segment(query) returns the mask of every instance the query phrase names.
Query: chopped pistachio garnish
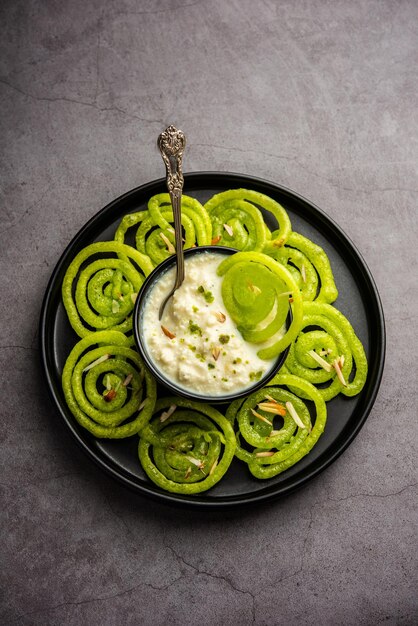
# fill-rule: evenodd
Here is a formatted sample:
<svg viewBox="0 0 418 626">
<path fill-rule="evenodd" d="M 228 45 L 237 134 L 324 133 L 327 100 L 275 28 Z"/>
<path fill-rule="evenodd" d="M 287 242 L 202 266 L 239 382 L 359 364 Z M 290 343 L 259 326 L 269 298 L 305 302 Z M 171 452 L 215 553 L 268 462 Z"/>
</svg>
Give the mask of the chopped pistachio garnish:
<svg viewBox="0 0 418 626">
<path fill-rule="evenodd" d="M 213 363 L 209 362 L 208 365 L 208 369 L 214 369 L 215 367 L 215 365 Z"/>
<path fill-rule="evenodd" d="M 197 288 L 197 292 L 202 295 L 207 303 L 211 303 L 214 301 L 214 297 L 211 291 L 207 290 L 201 285 Z"/>
<path fill-rule="evenodd" d="M 219 340 L 222 345 L 224 345 L 228 343 L 230 339 L 230 336 L 225 334 L 223 334 L 219 336 Z"/>
<path fill-rule="evenodd" d="M 192 309 L 194 313 L 196 313 L 200 310 L 199 309 L 198 307 L 193 305 Z"/>
<path fill-rule="evenodd" d="M 238 364 L 242 363 L 242 359 L 238 357 L 239 358 L 237 358 L 233 360 L 233 364 Z"/>
<path fill-rule="evenodd" d="M 191 320 L 189 320 L 188 329 L 190 333 L 200 335 L 198 336 L 202 336 L 202 329 L 196 323 Z"/>
<path fill-rule="evenodd" d="M 264 371 L 260 370 L 256 372 L 253 372 L 255 371 L 249 373 L 249 377 L 251 381 L 259 381 L 261 378 L 263 374 L 263 372 Z"/>
</svg>

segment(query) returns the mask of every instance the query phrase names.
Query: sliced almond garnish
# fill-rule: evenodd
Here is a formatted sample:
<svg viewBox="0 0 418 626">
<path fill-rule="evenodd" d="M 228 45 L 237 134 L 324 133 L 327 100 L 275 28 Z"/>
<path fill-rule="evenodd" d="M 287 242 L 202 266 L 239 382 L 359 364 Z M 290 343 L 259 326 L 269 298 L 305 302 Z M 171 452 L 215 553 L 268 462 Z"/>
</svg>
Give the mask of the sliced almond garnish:
<svg viewBox="0 0 418 626">
<path fill-rule="evenodd" d="M 264 422 L 270 425 L 271 426 L 272 424 L 273 423 L 266 418 L 253 409 L 251 409 L 252 414 L 259 419 Z"/>
<path fill-rule="evenodd" d="M 340 367 L 339 360 L 337 359 L 333 361 L 333 366 L 337 374 L 337 376 L 343 386 L 347 387 L 347 383 L 346 382 L 343 374 Z"/>
<path fill-rule="evenodd" d="M 332 366 L 326 361 L 313 350 L 310 350 L 306 353 L 308 354 L 325 370 L 328 372 L 331 372 Z"/>
<path fill-rule="evenodd" d="M 186 471 L 184 477 L 186 479 L 188 479 L 190 476 L 192 472 L 192 470 L 191 466 L 189 466 Z"/>
<path fill-rule="evenodd" d="M 304 429 L 306 428 L 298 414 L 295 409 L 292 403 L 293 402 L 288 401 L 287 403 L 286 401 L 286 407 L 289 413 L 299 428 Z"/>
<path fill-rule="evenodd" d="M 169 409 L 168 409 L 161 414 L 160 418 L 160 422 L 162 423 L 166 421 L 175 411 L 177 407 L 177 405 L 173 404 L 174 405 L 170 405 Z"/>
<path fill-rule="evenodd" d="M 345 359 L 344 355 L 341 355 L 339 358 L 339 363 L 341 369 L 344 365 Z"/>
<path fill-rule="evenodd" d="M 175 254 L 176 251 L 174 246 L 172 243 L 164 233 L 160 232 L 160 236 L 166 245 L 168 252 L 172 254 Z"/>
<path fill-rule="evenodd" d="M 303 282 L 306 283 L 306 269 L 304 264 L 302 262 L 301 270 L 301 274 Z"/>
<path fill-rule="evenodd" d="M 112 302 L 112 313 L 115 314 L 119 311 L 120 307 L 119 302 L 117 300 L 113 299 Z"/>
<path fill-rule="evenodd" d="M 161 328 L 164 334 L 171 339 L 175 338 L 177 336 L 173 333 L 168 329 L 162 325 L 161 324 Z"/>
<path fill-rule="evenodd" d="M 212 348 L 212 355 L 215 361 L 217 361 L 220 355 L 221 351 L 221 349 L 217 346 L 216 346 Z"/>
<path fill-rule="evenodd" d="M 255 453 L 255 456 L 259 458 L 268 457 L 270 457 L 274 455 L 276 453 L 272 451 L 262 451 L 260 452 Z"/>
<path fill-rule="evenodd" d="M 220 312 L 214 312 L 214 314 L 216 318 L 220 323 L 224 323 L 226 320 L 226 316 L 224 313 Z"/>
<path fill-rule="evenodd" d="M 147 399 L 148 398 L 144 399 L 140 405 L 139 404 L 138 411 L 140 411 L 144 408 L 147 403 Z"/>
<path fill-rule="evenodd" d="M 226 232 L 232 237 L 234 233 L 233 230 L 233 229 L 229 224 L 225 223 L 224 222 L 223 226 Z"/>
<path fill-rule="evenodd" d="M 115 389 L 110 389 L 105 393 L 103 397 L 106 402 L 110 402 L 111 401 L 116 397 L 117 393 Z"/>
<path fill-rule="evenodd" d="M 139 293 L 133 292 L 135 293 L 131 293 L 131 299 L 133 303 L 134 304 L 135 304 L 138 294 Z"/>
<path fill-rule="evenodd" d="M 109 375 L 106 375 L 104 380 L 104 384 L 108 392 L 112 387 L 110 380 Z"/>
<path fill-rule="evenodd" d="M 125 379 L 122 384 L 123 386 L 127 387 L 131 381 L 133 377 L 133 374 L 129 374 Z"/>
<path fill-rule="evenodd" d="M 221 239 L 221 235 L 219 235 L 211 239 L 211 245 L 217 245 Z"/>
<path fill-rule="evenodd" d="M 274 247 L 282 247 L 285 242 L 284 238 L 282 238 L 274 240 L 271 242 Z"/>
<path fill-rule="evenodd" d="M 210 469 L 209 475 L 212 475 L 216 468 L 218 464 L 218 459 L 216 459 L 212 465 Z"/>
<path fill-rule="evenodd" d="M 331 349 L 324 349 L 319 352 L 320 357 L 321 356 L 328 355 L 331 353 Z"/>
<path fill-rule="evenodd" d="M 285 416 L 286 412 L 286 408 L 278 403 L 267 403 L 263 402 L 265 403 L 260 403 L 258 404 L 258 408 L 266 412 L 282 416 Z"/>
<path fill-rule="evenodd" d="M 269 439 L 274 436 L 280 434 L 280 431 L 278 430 L 272 430 L 269 435 L 266 439 Z"/>
<path fill-rule="evenodd" d="M 110 354 L 106 354 L 104 355 L 103 355 L 91 363 L 83 369 L 83 373 L 87 372 L 95 366 L 105 361 L 110 358 L 111 355 Z"/>
<path fill-rule="evenodd" d="M 271 395 L 266 394 L 265 398 L 272 403 L 277 404 L 278 404 L 278 401 L 274 399 Z"/>
<path fill-rule="evenodd" d="M 258 295 L 261 293 L 262 293 L 260 288 L 255 285 L 251 282 L 248 282 L 248 286 L 249 290 Z"/>
<path fill-rule="evenodd" d="M 186 456 L 185 458 L 201 470 L 203 470 L 203 469 L 205 465 L 204 461 L 200 460 L 190 456 Z"/>
</svg>

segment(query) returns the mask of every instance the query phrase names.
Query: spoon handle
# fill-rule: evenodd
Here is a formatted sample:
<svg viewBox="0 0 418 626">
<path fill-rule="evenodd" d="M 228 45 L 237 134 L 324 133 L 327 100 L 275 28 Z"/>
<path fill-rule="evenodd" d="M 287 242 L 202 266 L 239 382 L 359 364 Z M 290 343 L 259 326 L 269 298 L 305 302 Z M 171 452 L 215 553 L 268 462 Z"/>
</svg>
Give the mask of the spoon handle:
<svg viewBox="0 0 418 626">
<path fill-rule="evenodd" d="M 161 306 L 159 318 L 161 319 L 166 303 L 174 292 L 182 283 L 184 279 L 184 266 L 183 245 L 181 219 L 181 200 L 184 181 L 182 169 L 182 159 L 186 143 L 186 139 L 183 132 L 170 125 L 158 138 L 158 146 L 166 167 L 166 174 L 167 186 L 171 201 L 174 219 L 175 241 L 177 267 L 175 284 L 173 289 Z"/>
</svg>

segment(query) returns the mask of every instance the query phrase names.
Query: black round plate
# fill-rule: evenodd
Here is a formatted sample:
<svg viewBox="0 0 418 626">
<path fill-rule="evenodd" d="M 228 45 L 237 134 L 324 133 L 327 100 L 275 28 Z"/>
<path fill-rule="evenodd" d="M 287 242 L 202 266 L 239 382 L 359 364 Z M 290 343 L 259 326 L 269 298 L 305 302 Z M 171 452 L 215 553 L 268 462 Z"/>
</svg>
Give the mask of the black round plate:
<svg viewBox="0 0 418 626">
<path fill-rule="evenodd" d="M 248 188 L 264 193 L 281 203 L 288 212 L 294 229 L 324 248 L 330 259 L 340 296 L 334 305 L 347 316 L 364 345 L 369 364 L 369 373 L 365 387 L 359 395 L 353 398 L 338 396 L 328 403 L 328 418 L 325 432 L 311 452 L 298 463 L 277 477 L 264 481 L 253 478 L 243 463 L 235 459 L 225 477 L 210 492 L 194 496 L 174 495 L 161 490 L 148 479 L 140 466 L 137 455 L 137 437 L 121 440 L 98 440 L 78 425 L 66 405 L 61 386 L 61 374 L 66 358 L 78 339 L 68 322 L 61 298 L 61 285 L 66 270 L 77 253 L 92 242 L 112 239 L 120 219 L 127 213 L 145 209 L 150 196 L 167 191 L 165 179 L 156 180 L 128 192 L 105 207 L 84 226 L 65 250 L 52 275 L 45 294 L 40 319 L 41 356 L 49 389 L 60 415 L 80 446 L 100 467 L 129 487 L 142 494 L 170 503 L 212 509 L 247 505 L 276 498 L 297 489 L 332 463 L 351 443 L 363 425 L 374 403 L 382 377 L 385 353 L 385 329 L 382 307 L 375 283 L 362 257 L 341 229 L 317 207 L 292 191 L 262 179 L 232 173 L 198 172 L 185 175 L 185 193 L 205 202 L 214 194 L 232 188 Z M 270 215 L 265 214 L 266 223 L 272 228 L 276 227 Z"/>
</svg>

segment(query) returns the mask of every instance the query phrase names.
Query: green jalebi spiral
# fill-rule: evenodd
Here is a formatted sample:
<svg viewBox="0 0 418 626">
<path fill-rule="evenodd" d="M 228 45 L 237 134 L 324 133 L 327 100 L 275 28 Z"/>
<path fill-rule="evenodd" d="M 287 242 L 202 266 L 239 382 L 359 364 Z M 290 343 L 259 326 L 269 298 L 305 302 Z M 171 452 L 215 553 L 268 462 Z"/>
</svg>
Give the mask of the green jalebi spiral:
<svg viewBox="0 0 418 626">
<path fill-rule="evenodd" d="M 210 489 L 222 478 L 232 462 L 236 446 L 234 432 L 230 423 L 219 411 L 204 403 L 190 401 L 177 397 L 169 397 L 157 401 L 154 413 L 156 417 L 141 431 L 138 451 L 141 464 L 148 477 L 161 488 L 172 493 L 185 494 L 196 494 Z M 166 420 L 164 414 L 160 415 L 161 411 L 169 409 L 175 407 L 174 411 Z"/>
<path fill-rule="evenodd" d="M 235 248 L 244 251 L 262 251 L 271 236 L 270 232 L 265 223 L 260 207 L 274 216 L 278 223 L 277 238 L 283 246 L 291 231 L 291 224 L 287 213 L 281 205 L 271 198 L 261 193 L 245 189 L 233 189 L 214 195 L 204 206 L 211 218 L 213 229 L 213 238 L 221 245 Z"/>
<path fill-rule="evenodd" d="M 74 346 L 65 364 L 62 376 L 62 385 L 67 405 L 79 424 L 91 432 L 95 437 L 117 439 L 132 436 L 147 424 L 152 414 L 156 399 L 156 382 L 144 366 L 138 353 L 129 347 L 129 339 L 119 331 L 108 330 L 90 333 Z"/>
<path fill-rule="evenodd" d="M 236 424 L 238 428 L 236 435 L 237 442 L 236 455 L 239 459 L 247 463 L 250 471 L 256 478 L 267 479 L 276 476 L 291 467 L 309 453 L 324 431 L 327 415 L 325 402 L 316 388 L 308 382 L 290 374 L 278 374 L 275 379 L 274 386 L 268 386 L 252 394 L 244 401 L 234 401 L 227 410 L 227 417 L 232 424 Z M 315 405 L 315 419 L 311 420 L 308 408 L 300 398 L 277 385 L 286 386 L 303 392 Z M 287 407 L 287 403 L 291 403 L 299 418 L 300 424 L 298 425 Z M 278 429 L 273 423 L 274 419 L 281 419 L 282 423 Z M 283 418 L 277 418 L 282 408 Z M 246 444 L 241 444 L 241 437 Z M 250 451 L 249 446 L 255 448 Z M 274 409 L 276 405 L 280 410 Z M 272 407 L 276 414 L 271 411 Z"/>
<path fill-rule="evenodd" d="M 295 339 L 301 327 L 303 312 L 302 298 L 299 290 L 292 276 L 284 266 L 263 253 L 253 252 L 240 252 L 226 258 L 218 267 L 218 275 L 224 276 L 222 286 L 222 296 L 226 308 L 245 340 L 255 343 L 265 342 L 273 337 L 283 326 L 289 311 L 289 294 L 293 299 L 292 310 L 293 318 L 289 327 L 283 336 L 271 345 L 260 350 L 257 355 L 263 359 L 271 359 L 278 355 Z"/>
<path fill-rule="evenodd" d="M 175 248 L 175 240 L 173 224 L 174 220 L 169 193 L 154 195 L 148 202 L 148 211 L 143 211 L 125 216 L 122 220 L 115 234 L 115 241 L 124 242 L 127 230 L 139 224 L 135 237 L 137 249 L 150 258 L 154 265 L 158 265 L 172 254 Z M 201 246 L 210 245 L 212 237 L 212 225 L 208 214 L 201 203 L 196 199 L 183 194 L 182 199 L 182 224 L 184 232 L 184 248 L 189 248 L 197 245 Z"/>
<path fill-rule="evenodd" d="M 132 327 L 131 315 L 134 305 L 136 296 L 144 281 L 144 277 L 152 271 L 153 266 L 149 258 L 127 245 L 112 241 L 91 244 L 78 253 L 68 268 L 63 281 L 62 290 L 63 302 L 71 325 L 80 338 L 89 335 L 92 329 L 112 329 L 128 332 Z M 120 255 L 125 258 L 111 258 L 109 254 Z"/>
<path fill-rule="evenodd" d="M 354 396 L 361 391 L 366 381 L 368 368 L 366 356 L 363 346 L 346 317 L 332 305 L 324 303 L 312 302 L 305 302 L 302 329 L 291 348 L 282 371 L 288 371 L 314 384 L 319 386 L 318 391 L 327 402 L 341 392 L 347 396 Z M 325 361 L 325 368 L 319 364 L 309 352 L 314 351 L 319 357 Z M 340 369 L 343 381 L 338 377 L 335 362 Z"/>
<path fill-rule="evenodd" d="M 279 232 L 273 232 L 271 241 L 267 242 L 263 252 L 269 255 L 286 266 L 292 274 L 301 291 L 304 301 L 313 301 L 331 303 L 335 301 L 338 296 L 338 292 L 328 257 L 323 249 L 299 233 L 291 232 L 285 246 L 276 246 L 279 235 Z"/>
</svg>

